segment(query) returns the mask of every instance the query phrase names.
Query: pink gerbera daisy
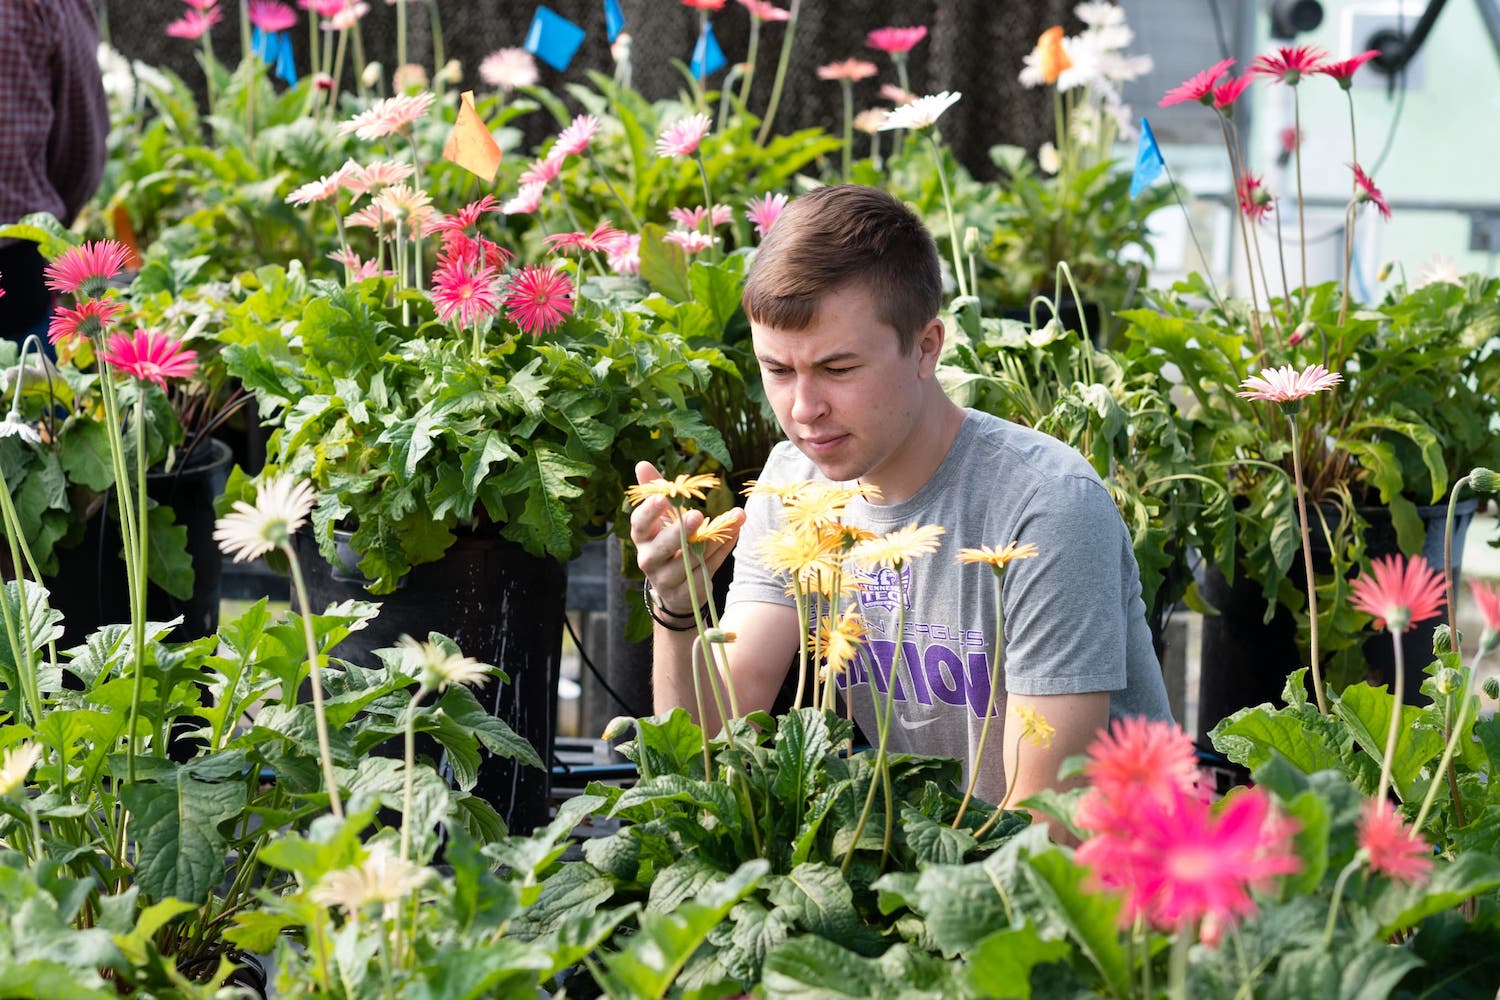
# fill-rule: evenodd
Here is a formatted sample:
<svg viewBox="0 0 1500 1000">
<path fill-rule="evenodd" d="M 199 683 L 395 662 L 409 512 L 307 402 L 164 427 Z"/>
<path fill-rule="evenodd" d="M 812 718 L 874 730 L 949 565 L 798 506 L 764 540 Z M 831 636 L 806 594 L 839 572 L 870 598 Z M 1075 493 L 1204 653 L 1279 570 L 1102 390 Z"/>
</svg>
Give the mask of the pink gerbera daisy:
<svg viewBox="0 0 1500 1000">
<path fill-rule="evenodd" d="M 767 22 L 784 22 L 790 19 L 790 12 L 771 3 L 766 0 L 738 0 L 741 6 L 745 7 L 754 19 Z"/>
<path fill-rule="evenodd" d="M 346 31 L 352 29 L 362 18 L 368 14 L 370 9 L 368 4 L 363 2 L 353 2 L 344 7 L 322 22 L 322 26 L 325 30 L 336 31 Z"/>
<path fill-rule="evenodd" d="M 546 187 L 544 182 L 521 184 L 518 194 L 501 205 L 501 211 L 506 214 L 531 214 L 537 210 Z"/>
<path fill-rule="evenodd" d="M 519 178 L 519 184 L 526 185 L 539 183 L 544 185 L 557 177 L 563 164 L 564 157 L 558 154 L 555 146 L 553 152 L 545 158 L 533 162 Z"/>
<path fill-rule="evenodd" d="M 746 203 L 746 218 L 753 224 L 758 235 L 765 236 L 788 203 L 788 196 L 783 193 L 771 193 L 767 192 L 760 199 Z"/>
<path fill-rule="evenodd" d="M 1370 202 L 1374 204 L 1382 216 L 1388 221 L 1391 217 L 1391 211 L 1381 191 L 1375 185 L 1372 178 L 1364 172 L 1358 164 L 1352 164 L 1355 180 L 1359 190 L 1357 201 L 1361 203 Z"/>
<path fill-rule="evenodd" d="M 1289 85 L 1296 85 L 1303 75 L 1320 72 L 1327 53 L 1316 46 L 1304 45 L 1292 47 L 1279 47 L 1274 54 L 1256 56 L 1250 68 L 1251 73 L 1265 76 Z"/>
<path fill-rule="evenodd" d="M 1232 112 L 1232 106 L 1253 81 L 1252 76 L 1246 75 L 1238 78 L 1227 78 L 1223 82 L 1215 84 L 1212 91 L 1213 105 L 1216 109 Z"/>
<path fill-rule="evenodd" d="M 335 14 L 344 7 L 346 0 L 298 0 L 298 6 L 304 10 L 309 10 L 322 17 L 329 17 Z"/>
<path fill-rule="evenodd" d="M 216 7 L 205 10 L 189 10 L 166 27 L 165 32 L 169 37 L 196 40 L 200 38 L 222 19 L 222 14 Z"/>
<path fill-rule="evenodd" d="M 867 36 L 867 46 L 892 55 L 905 54 L 926 37 L 929 30 L 924 26 L 912 27 L 884 27 L 870 31 Z"/>
<path fill-rule="evenodd" d="M 1127 717 L 1114 721 L 1108 732 L 1101 732 L 1089 747 L 1085 773 L 1094 789 L 1111 798 L 1131 802 L 1144 798 L 1163 797 L 1177 790 L 1190 791 L 1195 787 L 1197 776 L 1196 759 L 1191 739 L 1177 726 L 1140 717 Z"/>
<path fill-rule="evenodd" d="M 705 11 L 718 11 L 722 9 L 727 0 L 682 0 L 683 5 L 687 6 L 694 9 Z"/>
<path fill-rule="evenodd" d="M 591 140 L 600 127 L 600 121 L 596 116 L 589 114 L 575 116 L 571 124 L 560 133 L 550 155 L 555 156 L 577 155 L 583 153 L 588 147 Z"/>
<path fill-rule="evenodd" d="M 159 330 L 138 328 L 132 335 L 116 334 L 110 336 L 107 347 L 100 355 L 101 360 L 129 376 L 143 382 L 150 381 L 165 389 L 167 378 L 189 378 L 197 371 L 197 355 L 195 351 L 184 348 L 180 341 Z"/>
<path fill-rule="evenodd" d="M 638 234 L 628 234 L 621 239 L 607 256 L 607 263 L 613 272 L 623 275 L 638 275 L 640 267 L 640 245 L 641 239 Z"/>
<path fill-rule="evenodd" d="M 415 171 L 413 165 L 407 162 L 389 160 L 373 162 L 363 167 L 351 159 L 346 161 L 341 169 L 344 173 L 341 185 L 352 192 L 356 198 L 364 194 L 377 192 L 387 187 L 403 183 L 411 178 Z"/>
<path fill-rule="evenodd" d="M 1420 556 L 1408 559 L 1400 554 L 1372 559 L 1371 573 L 1359 576 L 1351 585 L 1350 606 L 1375 616 L 1375 627 L 1401 632 L 1412 625 L 1439 615 L 1446 603 L 1443 577 Z"/>
<path fill-rule="evenodd" d="M 535 60 L 525 48 L 502 48 L 486 56 L 480 64 L 479 71 L 481 78 L 490 85 L 507 92 L 518 87 L 535 85 L 540 78 Z"/>
<path fill-rule="evenodd" d="M 524 332 L 534 335 L 549 332 L 561 324 L 574 308 L 573 285 L 568 275 L 555 266 L 533 266 L 524 268 L 512 278 L 504 298 L 504 303 L 508 316 Z"/>
<path fill-rule="evenodd" d="M 279 0 L 251 0 L 248 9 L 248 17 L 252 25 L 264 32 L 276 32 L 286 30 L 296 25 L 299 17 L 292 8 Z"/>
<path fill-rule="evenodd" d="M 80 301 L 75 308 L 59 307 L 54 313 L 48 327 L 48 338 L 55 346 L 78 336 L 94 338 L 102 336 L 108 323 L 112 322 L 124 309 L 123 303 L 110 299 L 97 298 Z"/>
<path fill-rule="evenodd" d="M 1348 59 L 1328 62 L 1319 66 L 1312 71 L 1332 77 L 1339 83 L 1340 87 L 1346 90 L 1351 88 L 1353 75 L 1362 65 L 1381 54 L 1379 49 L 1370 49 Z"/>
<path fill-rule="evenodd" d="M 461 328 L 471 328 L 499 312 L 500 306 L 501 283 L 498 273 L 492 268 L 475 260 L 469 261 L 454 259 L 441 265 L 433 271 L 431 296 L 439 321 L 456 323 Z"/>
<path fill-rule="evenodd" d="M 1167 91 L 1159 102 L 1159 106 L 1165 107 L 1180 103 L 1195 101 L 1206 105 L 1213 102 L 1213 89 L 1221 76 L 1227 72 L 1235 63 L 1235 59 L 1225 59 L 1191 77 L 1178 86 Z"/>
<path fill-rule="evenodd" d="M 1371 799 L 1365 802 L 1357 826 L 1359 847 L 1368 855 L 1370 868 L 1399 882 L 1416 885 L 1425 883 L 1432 865 L 1432 848 L 1420 834 L 1408 828 L 1387 800 Z"/>
<path fill-rule="evenodd" d="M 1330 389 L 1344 380 L 1341 374 L 1329 372 L 1322 364 L 1315 364 L 1300 373 L 1290 365 L 1272 369 L 1263 369 L 1260 375 L 1247 377 L 1241 384 L 1244 391 L 1238 393 L 1238 397 L 1277 403 L 1295 403 L 1318 392 Z"/>
<path fill-rule="evenodd" d="M 441 219 L 432 226 L 433 230 L 442 233 L 463 233 L 472 228 L 487 214 L 499 211 L 499 204 L 493 195 L 485 194 L 482 198 L 466 205 L 458 211 Z"/>
<path fill-rule="evenodd" d="M 332 173 L 302 185 L 289 194 L 285 200 L 289 204 L 301 206 L 334 198 L 345 185 L 349 163 Z"/>
<path fill-rule="evenodd" d="M 368 141 L 390 135 L 403 133 L 409 130 L 411 125 L 426 114 L 435 97 L 430 91 L 414 95 L 399 95 L 378 101 L 368 109 L 339 125 L 339 131 L 344 134 L 354 133 L 358 138 Z"/>
<path fill-rule="evenodd" d="M 182 0 L 188 6 L 200 10 L 207 10 L 216 6 L 219 0 Z"/>
<path fill-rule="evenodd" d="M 592 232 L 576 232 L 557 234 L 546 237 L 545 242 L 559 252 L 599 252 L 610 253 L 613 249 L 627 234 L 612 226 L 607 219 L 601 221 Z"/>
<path fill-rule="evenodd" d="M 59 293 L 87 297 L 96 297 L 102 294 L 108 282 L 122 271 L 129 260 L 129 252 L 125 246 L 111 239 L 84 243 L 68 250 L 47 266 L 44 271 L 47 287 Z"/>
<path fill-rule="evenodd" d="M 657 156 L 691 156 L 697 151 L 703 139 L 711 128 L 712 120 L 708 115 L 699 113 L 674 123 L 666 128 L 659 134 L 656 145 Z"/>
<path fill-rule="evenodd" d="M 1240 209 L 1253 221 L 1259 223 L 1272 210 L 1272 199 L 1259 177 L 1246 172 L 1237 186 Z"/>
<path fill-rule="evenodd" d="M 1467 582 L 1484 622 L 1484 629 L 1481 639 L 1481 648 L 1487 651 L 1486 647 L 1492 649 L 1495 639 L 1500 636 L 1500 584 L 1493 581 L 1482 581 L 1471 577 Z"/>
<path fill-rule="evenodd" d="M 685 229 L 699 229 L 705 219 L 709 219 L 712 227 L 724 225 L 732 221 L 732 210 L 729 206 L 717 204 L 710 209 L 703 206 L 696 206 L 690 209 L 684 208 L 672 208 L 668 210 L 668 216 Z"/>
<path fill-rule="evenodd" d="M 865 61 L 851 58 L 843 61 L 820 66 L 817 70 L 818 78 L 825 80 L 839 80 L 858 81 L 874 76 L 879 72 L 875 64 Z"/>
<path fill-rule="evenodd" d="M 675 230 L 665 233 L 662 240 L 679 245 L 688 255 L 696 254 L 713 246 L 718 242 L 718 238 L 701 232 L 684 230 Z"/>
<path fill-rule="evenodd" d="M 364 260 L 350 249 L 346 247 L 327 255 L 329 259 L 346 267 L 347 280 L 351 283 L 357 283 L 372 277 L 392 274 L 392 272 L 381 270 L 377 259 Z"/>
</svg>

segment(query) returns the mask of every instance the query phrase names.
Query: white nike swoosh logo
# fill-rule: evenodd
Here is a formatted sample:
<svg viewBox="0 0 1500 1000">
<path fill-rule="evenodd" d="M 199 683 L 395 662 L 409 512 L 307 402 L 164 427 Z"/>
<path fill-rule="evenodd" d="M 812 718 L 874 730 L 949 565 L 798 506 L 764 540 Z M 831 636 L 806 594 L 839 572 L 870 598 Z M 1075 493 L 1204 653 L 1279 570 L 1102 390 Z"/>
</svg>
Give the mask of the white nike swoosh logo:
<svg viewBox="0 0 1500 1000">
<path fill-rule="evenodd" d="M 938 717 L 934 716 L 922 720 L 914 721 L 910 721 L 898 715 L 895 720 L 904 728 L 908 730 L 914 730 L 922 728 L 934 722 L 938 721 Z"/>
</svg>

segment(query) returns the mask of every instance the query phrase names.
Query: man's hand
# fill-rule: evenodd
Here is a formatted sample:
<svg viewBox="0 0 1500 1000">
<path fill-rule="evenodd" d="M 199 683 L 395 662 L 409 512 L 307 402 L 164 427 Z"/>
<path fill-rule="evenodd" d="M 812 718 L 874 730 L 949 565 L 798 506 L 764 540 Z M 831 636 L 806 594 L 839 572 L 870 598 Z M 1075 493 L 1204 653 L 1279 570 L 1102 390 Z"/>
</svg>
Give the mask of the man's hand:
<svg viewBox="0 0 1500 1000">
<path fill-rule="evenodd" d="M 680 530 L 676 513 L 670 501 L 664 497 L 649 497 L 634 510 L 631 517 L 631 537 L 637 549 L 638 565 L 649 581 L 660 606 L 673 612 L 688 615 L 706 600 L 711 591 L 711 579 L 736 543 L 745 517 L 743 509 L 736 507 L 730 511 L 729 537 L 722 541 L 710 541 L 703 544 L 701 565 L 694 581 L 694 591 L 690 593 L 681 548 L 682 530 L 689 536 L 705 521 L 702 512 L 694 510 L 684 512 Z M 663 478 L 651 463 L 643 461 L 636 464 L 637 481 L 642 484 Z"/>
</svg>

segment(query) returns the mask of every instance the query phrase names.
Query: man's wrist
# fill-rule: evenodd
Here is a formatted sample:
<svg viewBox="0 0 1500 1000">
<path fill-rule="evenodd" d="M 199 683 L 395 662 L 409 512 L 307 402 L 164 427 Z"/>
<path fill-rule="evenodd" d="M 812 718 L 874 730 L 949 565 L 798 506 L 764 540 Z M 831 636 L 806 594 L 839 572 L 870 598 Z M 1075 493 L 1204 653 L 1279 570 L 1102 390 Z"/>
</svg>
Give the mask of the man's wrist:
<svg viewBox="0 0 1500 1000">
<path fill-rule="evenodd" d="M 696 613 L 683 613 L 672 610 L 662 603 L 652 587 L 648 577 L 643 584 L 643 600 L 649 615 L 656 623 L 672 631 L 689 631 L 693 630 L 699 617 L 704 613 L 702 609 Z"/>
</svg>

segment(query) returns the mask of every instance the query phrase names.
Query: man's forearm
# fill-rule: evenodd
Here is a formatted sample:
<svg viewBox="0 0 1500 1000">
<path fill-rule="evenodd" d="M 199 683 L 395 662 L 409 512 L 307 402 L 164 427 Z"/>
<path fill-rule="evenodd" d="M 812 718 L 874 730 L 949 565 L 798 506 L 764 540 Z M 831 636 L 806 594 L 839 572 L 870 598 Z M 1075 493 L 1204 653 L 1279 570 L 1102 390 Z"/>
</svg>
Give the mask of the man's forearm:
<svg viewBox="0 0 1500 1000">
<path fill-rule="evenodd" d="M 652 678 L 654 711 L 660 715 L 679 707 L 686 710 L 697 724 L 710 733 L 717 733 L 722 723 L 706 671 L 701 666 L 702 653 L 696 630 L 676 631 L 658 624 L 654 626 L 653 645 L 653 673 Z M 698 669 L 698 682 L 695 689 L 693 672 L 696 665 Z"/>
</svg>

